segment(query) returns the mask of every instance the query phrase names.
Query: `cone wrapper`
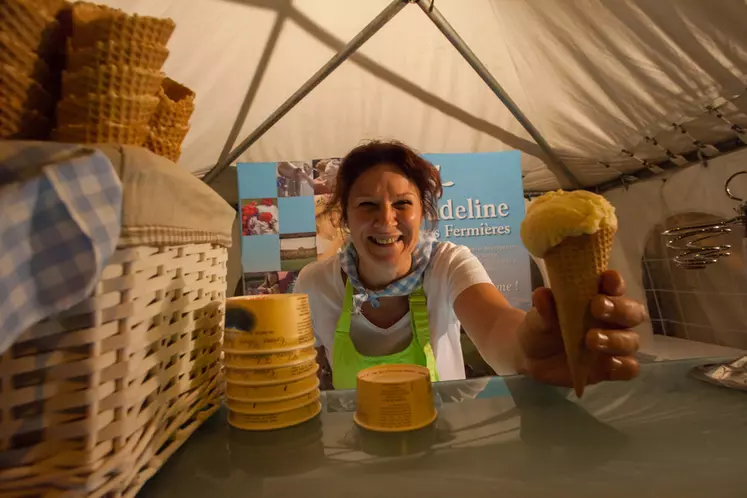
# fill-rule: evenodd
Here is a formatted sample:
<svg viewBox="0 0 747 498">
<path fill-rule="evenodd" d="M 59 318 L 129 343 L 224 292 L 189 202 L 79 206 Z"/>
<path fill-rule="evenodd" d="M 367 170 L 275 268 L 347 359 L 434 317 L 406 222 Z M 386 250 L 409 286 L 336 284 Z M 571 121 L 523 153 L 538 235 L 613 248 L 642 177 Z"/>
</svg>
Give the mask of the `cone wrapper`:
<svg viewBox="0 0 747 498">
<path fill-rule="evenodd" d="M 605 227 L 592 234 L 568 237 L 548 251 L 543 258 L 545 262 L 555 301 L 566 354 L 575 392 L 580 399 L 587 381 L 593 354 L 585 347 L 585 337 L 589 329 L 594 326 L 589 309 L 590 301 L 600 290 L 600 276 L 608 267 L 615 229 Z"/>
</svg>

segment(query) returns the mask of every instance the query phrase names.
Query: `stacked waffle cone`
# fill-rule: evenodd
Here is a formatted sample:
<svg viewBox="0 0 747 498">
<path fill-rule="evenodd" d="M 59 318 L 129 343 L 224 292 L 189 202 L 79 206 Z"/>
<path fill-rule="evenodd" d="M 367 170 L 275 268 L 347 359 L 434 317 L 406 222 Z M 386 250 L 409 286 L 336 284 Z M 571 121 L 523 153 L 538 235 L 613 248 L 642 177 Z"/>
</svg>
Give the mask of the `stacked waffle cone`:
<svg viewBox="0 0 747 498">
<path fill-rule="evenodd" d="M 617 229 L 617 221 L 613 206 L 601 196 L 585 191 L 567 192 L 559 191 L 546 194 L 534 200 L 530 206 L 521 228 L 522 241 L 531 254 L 544 260 L 555 302 L 567 360 L 575 392 L 578 397 L 582 396 L 593 359 L 592 353 L 586 348 L 585 339 L 588 332 L 594 325 L 590 315 L 590 302 L 599 291 L 601 275 L 608 267 L 613 240 Z"/>
<path fill-rule="evenodd" d="M 264 296 L 249 296 L 228 299 L 226 306 L 226 329 L 223 347 L 228 415 L 229 424 L 240 429 L 258 431 L 280 429 L 300 424 L 315 417 L 321 411 L 318 369 L 307 296 L 300 294 L 273 294 Z"/>
<path fill-rule="evenodd" d="M 112 143 L 144 146 L 150 132 L 149 123 L 159 103 L 158 93 L 165 75 L 160 70 L 169 52 L 165 46 L 175 27 L 173 20 L 126 14 L 120 10 L 78 1 L 71 9 L 71 35 L 67 43 L 67 65 L 62 77 L 62 97 L 57 106 L 57 126 L 54 137 L 59 141 L 82 143 Z"/>
<path fill-rule="evenodd" d="M 63 32 L 57 19 L 65 6 L 63 0 L 3 0 L 0 4 L 0 139 L 44 139 L 48 137 L 53 120 L 54 104 L 57 97 L 59 74 L 56 48 L 62 42 Z"/>
<path fill-rule="evenodd" d="M 169 78 L 165 78 L 158 94 L 159 104 L 149 123 L 150 131 L 146 145 L 150 150 L 175 162 L 179 159 L 181 152 L 181 145 L 189 129 L 189 120 L 194 110 L 195 93 L 185 86 Z"/>
</svg>

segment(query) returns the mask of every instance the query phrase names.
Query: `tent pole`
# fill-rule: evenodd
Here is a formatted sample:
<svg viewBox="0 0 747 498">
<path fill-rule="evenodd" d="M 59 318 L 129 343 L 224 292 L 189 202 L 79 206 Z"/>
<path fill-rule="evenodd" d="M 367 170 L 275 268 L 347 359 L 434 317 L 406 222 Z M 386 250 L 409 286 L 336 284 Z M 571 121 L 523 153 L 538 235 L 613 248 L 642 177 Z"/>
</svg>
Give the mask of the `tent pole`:
<svg viewBox="0 0 747 498">
<path fill-rule="evenodd" d="M 230 164 L 234 162 L 253 144 L 341 64 L 409 3 L 409 0 L 394 0 L 357 35 L 351 40 L 275 111 L 221 161 L 205 174 L 203 181 L 208 184 L 212 183 Z"/>
<path fill-rule="evenodd" d="M 216 164 L 222 163 L 225 158 L 230 152 L 236 141 L 260 86 L 270 60 L 272 54 L 276 46 L 284 25 L 287 19 L 287 14 L 279 11 L 255 71 L 241 107 L 238 112 L 237 116 Z"/>
<path fill-rule="evenodd" d="M 547 156 L 547 166 L 558 179 L 562 185 L 574 188 L 582 188 L 581 182 L 571 172 L 542 136 L 488 70 L 435 6 L 433 0 L 417 0 L 418 4 L 424 12 L 485 82 L 534 140 Z"/>
</svg>

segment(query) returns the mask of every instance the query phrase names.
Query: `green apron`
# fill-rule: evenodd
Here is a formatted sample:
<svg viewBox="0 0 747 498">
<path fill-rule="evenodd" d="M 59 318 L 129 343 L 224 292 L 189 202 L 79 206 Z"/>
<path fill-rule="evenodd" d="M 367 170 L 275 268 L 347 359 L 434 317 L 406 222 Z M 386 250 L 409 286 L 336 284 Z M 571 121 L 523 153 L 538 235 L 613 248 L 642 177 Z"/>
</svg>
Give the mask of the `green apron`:
<svg viewBox="0 0 747 498">
<path fill-rule="evenodd" d="M 412 333 L 412 339 L 407 348 L 400 352 L 391 355 L 370 357 L 360 354 L 355 347 L 350 336 L 351 319 L 353 304 L 353 289 L 349 281 L 346 284 L 346 290 L 341 313 L 336 326 L 333 347 L 333 384 L 335 389 L 355 389 L 357 384 L 357 375 L 359 371 L 369 367 L 386 364 L 414 364 L 427 367 L 430 372 L 431 382 L 439 381 L 435 358 L 430 341 L 429 322 L 426 299 L 422 286 L 408 297 L 409 301 Z"/>
</svg>

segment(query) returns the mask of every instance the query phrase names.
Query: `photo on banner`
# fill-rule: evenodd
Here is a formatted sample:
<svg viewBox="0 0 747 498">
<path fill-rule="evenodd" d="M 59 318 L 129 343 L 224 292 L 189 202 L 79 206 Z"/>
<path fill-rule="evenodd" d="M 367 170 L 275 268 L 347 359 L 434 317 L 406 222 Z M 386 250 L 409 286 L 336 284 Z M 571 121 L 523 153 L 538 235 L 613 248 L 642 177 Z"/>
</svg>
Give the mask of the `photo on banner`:
<svg viewBox="0 0 747 498">
<path fill-rule="evenodd" d="M 304 266 L 317 260 L 316 236 L 316 232 L 308 232 L 304 233 L 300 233 L 284 234 L 280 236 L 280 250 L 281 270 L 299 272 Z"/>
<path fill-rule="evenodd" d="M 277 192 L 277 197 L 289 197 L 314 196 L 314 182 L 311 162 L 307 161 L 281 161 L 276 164 Z"/>
<path fill-rule="evenodd" d="M 244 273 L 244 295 L 254 295 L 275 294 L 292 292 L 293 286 L 298 276 L 298 272 L 279 271 L 270 272 Z"/>
<path fill-rule="evenodd" d="M 241 241 L 243 282 L 244 293 L 249 295 L 291 292 L 299 271 L 309 263 L 334 256 L 342 245 L 345 236 L 337 224 L 339 214 L 325 212 L 326 204 L 333 190 L 340 161 L 339 157 L 322 159 L 265 163 L 239 163 L 237 170 L 242 237 Z"/>
<path fill-rule="evenodd" d="M 345 231 L 341 227 L 340 220 L 341 216 L 338 210 L 332 210 L 328 209 L 328 203 L 331 195 L 317 195 L 315 198 L 316 238 L 317 258 L 320 262 L 336 255 L 343 245 L 346 237 Z"/>
<path fill-rule="evenodd" d="M 282 161 L 274 163 L 239 163 L 238 168 L 239 194 L 242 212 L 242 262 L 245 292 L 253 294 L 291 292 L 299 271 L 307 264 L 335 256 L 345 242 L 346 234 L 340 225 L 340 212 L 326 208 L 334 187 L 341 160 L 336 157 L 306 161 Z M 438 239 L 469 247 L 486 269 L 494 283 L 512 305 L 525 310 L 531 308 L 530 259 L 520 240 L 520 226 L 525 214 L 520 155 L 518 151 L 505 152 L 453 154 L 424 154 L 425 158 L 439 168 L 445 193 L 439 202 Z"/>
<path fill-rule="evenodd" d="M 241 199 L 241 215 L 242 236 L 246 236 L 270 234 L 275 234 L 279 233 L 278 220 L 278 212 L 277 199 L 269 198 L 263 198 L 259 199 Z"/>
</svg>

